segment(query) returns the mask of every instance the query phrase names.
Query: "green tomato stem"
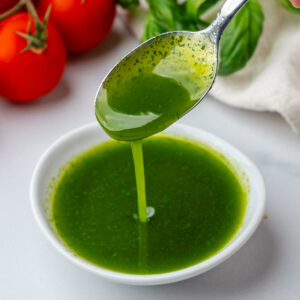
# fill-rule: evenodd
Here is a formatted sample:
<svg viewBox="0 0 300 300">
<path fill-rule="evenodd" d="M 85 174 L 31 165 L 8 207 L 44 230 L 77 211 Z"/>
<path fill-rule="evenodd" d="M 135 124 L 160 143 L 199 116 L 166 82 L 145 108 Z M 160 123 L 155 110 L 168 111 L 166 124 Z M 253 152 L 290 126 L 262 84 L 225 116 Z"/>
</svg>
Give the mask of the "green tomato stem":
<svg viewBox="0 0 300 300">
<path fill-rule="evenodd" d="M 36 20 L 40 19 L 38 17 L 38 16 L 37 12 L 34 6 L 31 1 L 32 0 L 24 0 L 27 8 L 28 13 Z"/>
<path fill-rule="evenodd" d="M 31 0 L 20 0 L 16 5 L 7 11 L 0 15 L 0 21 L 1 21 L 10 16 L 18 12 L 26 5 L 28 13 L 32 16 L 35 21 L 35 29 L 34 34 L 30 32 L 30 19 L 29 24 L 29 28 L 27 33 L 17 32 L 15 33 L 27 40 L 27 46 L 20 52 L 22 53 L 30 49 L 34 50 L 35 52 L 39 53 L 46 48 L 47 30 L 46 28 L 49 17 L 51 6 L 49 6 L 45 15 L 43 23 L 39 18 L 36 10 Z"/>
<path fill-rule="evenodd" d="M 28 1 L 31 1 L 29 0 L 20 0 L 16 5 L 2 14 L 0 14 L 0 21 L 1 21 L 10 16 L 16 13 L 21 10 Z"/>
</svg>

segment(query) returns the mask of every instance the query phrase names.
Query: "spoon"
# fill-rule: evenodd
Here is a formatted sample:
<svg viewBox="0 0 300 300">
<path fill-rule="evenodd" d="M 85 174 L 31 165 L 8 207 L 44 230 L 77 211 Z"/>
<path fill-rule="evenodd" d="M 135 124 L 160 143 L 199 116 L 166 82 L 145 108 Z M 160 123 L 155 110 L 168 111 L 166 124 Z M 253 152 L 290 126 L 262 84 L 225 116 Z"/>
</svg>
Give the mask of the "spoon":
<svg viewBox="0 0 300 300">
<path fill-rule="evenodd" d="M 227 0 L 210 26 L 200 32 L 179 31 L 167 32 L 151 39 L 141 44 L 126 56 L 111 70 L 102 83 L 98 91 L 95 103 L 95 112 L 97 120 L 108 134 L 114 139 L 126 141 L 131 141 L 145 138 L 163 130 L 183 116 L 201 102 L 213 85 L 217 73 L 218 65 L 219 42 L 223 32 L 234 16 L 249 0 Z"/>
</svg>

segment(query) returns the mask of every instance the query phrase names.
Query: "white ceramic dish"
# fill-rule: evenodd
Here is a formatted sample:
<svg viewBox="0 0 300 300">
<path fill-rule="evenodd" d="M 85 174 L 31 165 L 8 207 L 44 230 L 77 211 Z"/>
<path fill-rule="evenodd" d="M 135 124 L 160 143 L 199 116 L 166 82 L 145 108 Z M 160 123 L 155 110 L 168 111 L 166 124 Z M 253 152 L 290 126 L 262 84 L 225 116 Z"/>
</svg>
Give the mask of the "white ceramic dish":
<svg viewBox="0 0 300 300">
<path fill-rule="evenodd" d="M 164 284 L 183 280 L 203 273 L 223 262 L 238 250 L 251 236 L 257 228 L 263 216 L 265 205 L 265 189 L 263 179 L 260 173 L 253 163 L 239 151 L 228 143 L 213 135 L 199 129 L 183 125 L 173 125 L 166 130 L 167 133 L 178 134 L 206 144 L 220 152 L 234 165 L 245 174 L 250 187 L 249 192 L 247 209 L 243 224 L 238 232 L 228 245 L 216 254 L 210 258 L 191 267 L 176 271 L 162 274 L 148 275 L 138 275 L 126 274 L 108 270 L 95 265 L 75 255 L 66 247 L 52 230 L 48 220 L 44 205 L 45 205 L 46 190 L 52 177 L 56 175 L 60 167 L 74 156 L 92 147 L 109 139 L 97 123 L 95 123 L 78 128 L 59 139 L 46 151 L 39 161 L 33 173 L 30 190 L 30 195 L 32 208 L 35 218 L 46 237 L 59 252 L 65 256 L 71 261 L 81 267 L 105 278 L 126 284 L 139 285 L 153 285 Z"/>
</svg>

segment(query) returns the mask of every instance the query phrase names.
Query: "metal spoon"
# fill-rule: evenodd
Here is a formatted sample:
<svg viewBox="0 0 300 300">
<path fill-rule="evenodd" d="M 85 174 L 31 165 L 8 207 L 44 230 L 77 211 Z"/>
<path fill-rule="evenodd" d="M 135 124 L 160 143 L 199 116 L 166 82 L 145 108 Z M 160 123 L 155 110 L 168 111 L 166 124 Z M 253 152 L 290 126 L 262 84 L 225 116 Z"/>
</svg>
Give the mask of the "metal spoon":
<svg viewBox="0 0 300 300">
<path fill-rule="evenodd" d="M 223 32 L 234 16 L 249 0 L 227 0 L 210 26 L 203 30 L 198 32 L 180 31 L 168 32 L 153 38 L 141 44 L 126 56 L 111 70 L 102 83 L 98 91 L 95 103 L 95 111 L 97 119 L 106 132 L 115 139 L 131 141 L 141 139 L 161 131 L 183 116 L 201 102 L 213 85 L 217 73 L 218 65 L 219 42 Z M 169 85 L 168 93 L 165 95 L 164 84 Z M 184 97 L 186 90 L 191 98 Z"/>
</svg>

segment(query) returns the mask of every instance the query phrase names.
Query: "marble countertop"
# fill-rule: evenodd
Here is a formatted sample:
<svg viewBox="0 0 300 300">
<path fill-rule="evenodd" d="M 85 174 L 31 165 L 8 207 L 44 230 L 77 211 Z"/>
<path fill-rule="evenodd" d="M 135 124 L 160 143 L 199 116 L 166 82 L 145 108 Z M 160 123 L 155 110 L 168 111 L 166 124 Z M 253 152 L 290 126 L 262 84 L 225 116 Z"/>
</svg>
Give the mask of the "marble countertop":
<svg viewBox="0 0 300 300">
<path fill-rule="evenodd" d="M 270 113 L 260 113 L 241 110 L 226 106 L 209 97 L 194 110 L 183 118 L 180 122 L 202 128 L 221 137 L 241 150 L 258 166 L 264 177 L 267 190 L 267 217 L 253 236 L 241 250 L 224 263 L 204 274 L 192 279 L 170 285 L 151 287 L 138 287 L 121 285 L 106 281 L 73 265 L 58 253 L 48 242 L 41 232 L 32 216 L 28 193 L 31 174 L 38 159 L 45 149 L 60 136 L 74 128 L 94 121 L 93 106 L 93 98 L 98 85 L 114 63 L 137 44 L 117 20 L 111 34 L 100 47 L 83 56 L 70 58 L 63 80 L 57 89 L 41 101 L 28 105 L 16 105 L 0 99 L 0 235 L 0 298 L 4 300 L 12 300 L 109 299 L 171 299 L 175 300 L 190 299 L 257 299 L 299 299 L 300 291 L 300 160 L 300 139 L 278 115 Z"/>
</svg>

